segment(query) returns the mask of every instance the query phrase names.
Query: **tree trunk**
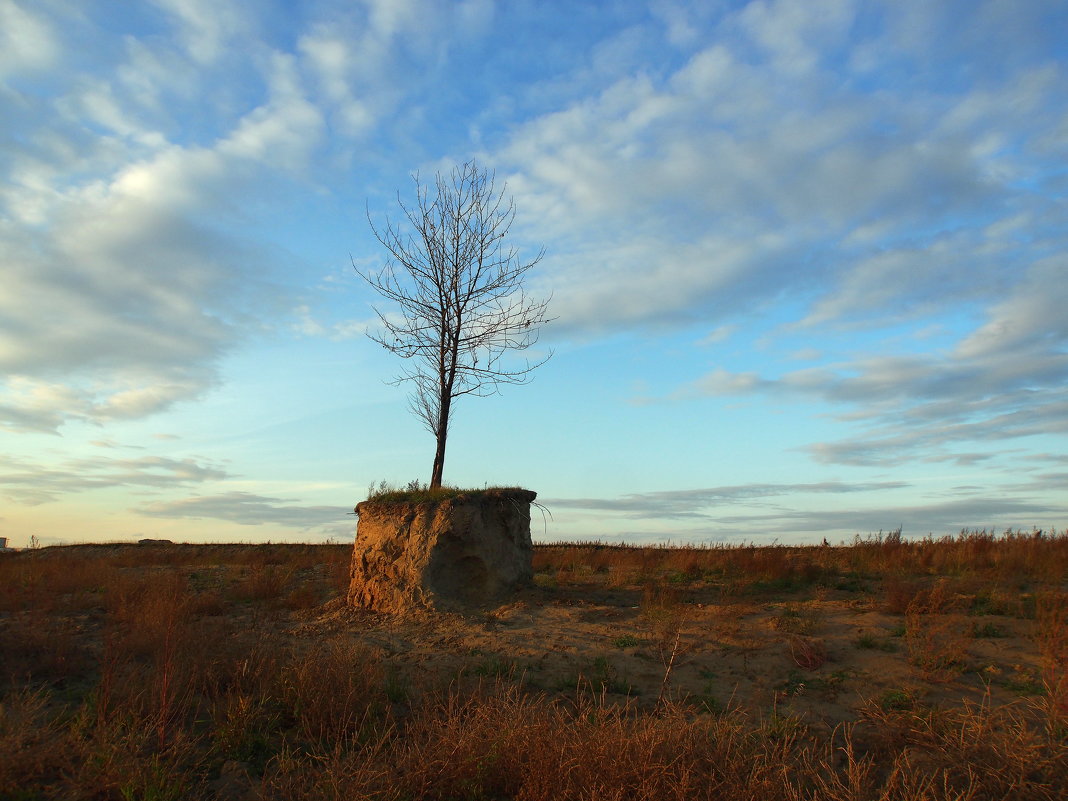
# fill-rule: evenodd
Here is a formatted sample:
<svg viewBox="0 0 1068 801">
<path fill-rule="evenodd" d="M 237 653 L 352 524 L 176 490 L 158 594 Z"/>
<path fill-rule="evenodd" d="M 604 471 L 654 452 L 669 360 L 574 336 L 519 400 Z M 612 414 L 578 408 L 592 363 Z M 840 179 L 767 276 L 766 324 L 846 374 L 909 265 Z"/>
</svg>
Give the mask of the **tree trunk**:
<svg viewBox="0 0 1068 801">
<path fill-rule="evenodd" d="M 430 486 L 431 490 L 440 488 L 442 484 L 442 479 L 447 431 L 443 431 L 437 435 L 437 444 Z"/>
<path fill-rule="evenodd" d="M 436 449 L 430 485 L 431 490 L 440 488 L 442 485 L 443 473 L 450 407 L 452 398 L 448 393 L 441 398 L 439 416 L 436 435 Z"/>
</svg>

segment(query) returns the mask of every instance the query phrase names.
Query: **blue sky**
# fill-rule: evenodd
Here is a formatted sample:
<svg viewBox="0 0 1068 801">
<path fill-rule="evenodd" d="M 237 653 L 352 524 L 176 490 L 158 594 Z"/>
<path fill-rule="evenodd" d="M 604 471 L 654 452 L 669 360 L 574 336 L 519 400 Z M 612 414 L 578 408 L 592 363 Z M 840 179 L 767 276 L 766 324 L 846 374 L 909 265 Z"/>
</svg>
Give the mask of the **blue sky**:
<svg viewBox="0 0 1068 801">
<path fill-rule="evenodd" d="M 1061 0 L 650 2 L 319 2 L 0 0 L 0 533 L 15 545 L 160 537 L 189 541 L 319 541 L 352 537 L 354 507 L 372 482 L 429 478 L 434 443 L 391 380 L 401 366 L 365 336 L 375 298 L 352 270 L 382 264 L 365 212 L 380 220 L 412 193 L 412 173 L 429 177 L 471 157 L 493 170 L 517 204 L 514 242 L 525 255 L 547 250 L 527 289 L 553 301 L 541 344 L 555 353 L 529 385 L 458 403 L 446 457 L 446 481 L 464 485 L 519 484 L 536 490 L 552 517 L 534 516 L 535 539 L 700 542 L 819 542 L 903 527 L 906 535 L 949 534 L 964 528 L 1064 528 L 1068 512 L 1068 7 Z"/>
</svg>

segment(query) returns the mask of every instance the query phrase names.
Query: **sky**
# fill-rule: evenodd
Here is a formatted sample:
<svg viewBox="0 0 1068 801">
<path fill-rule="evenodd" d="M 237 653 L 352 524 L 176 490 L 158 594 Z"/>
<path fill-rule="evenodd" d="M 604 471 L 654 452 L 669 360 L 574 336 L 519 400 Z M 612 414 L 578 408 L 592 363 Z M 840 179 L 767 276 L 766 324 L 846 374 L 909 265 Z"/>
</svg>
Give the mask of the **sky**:
<svg viewBox="0 0 1068 801">
<path fill-rule="evenodd" d="M 348 542 L 355 531 L 353 508 L 374 484 L 429 479 L 435 443 L 392 380 L 405 366 L 366 336 L 377 298 L 353 269 L 379 270 L 385 257 L 368 224 L 395 218 L 415 186 L 472 158 L 491 171 L 518 211 L 509 239 L 523 256 L 546 255 L 526 277 L 530 295 L 552 300 L 535 357 L 553 354 L 528 385 L 457 402 L 446 455 L 445 482 L 464 486 L 521 485 L 539 493 L 531 524 L 535 541 L 820 543 L 902 529 L 905 536 L 950 535 L 965 529 L 1064 529 L 1068 519 L 1068 6 L 1061 0 L 817 0 L 556 2 L 469 0 L 0 0 L 0 532 L 13 546 L 158 538 L 190 542 Z"/>
</svg>

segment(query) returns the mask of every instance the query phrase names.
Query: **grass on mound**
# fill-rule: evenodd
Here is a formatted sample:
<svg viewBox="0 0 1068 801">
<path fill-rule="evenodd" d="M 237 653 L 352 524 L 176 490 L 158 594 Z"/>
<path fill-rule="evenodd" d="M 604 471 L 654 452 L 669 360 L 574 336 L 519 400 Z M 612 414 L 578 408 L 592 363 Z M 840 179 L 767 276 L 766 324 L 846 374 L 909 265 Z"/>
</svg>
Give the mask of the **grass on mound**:
<svg viewBox="0 0 1068 801">
<path fill-rule="evenodd" d="M 379 482 L 377 486 L 373 484 L 368 488 L 368 495 L 364 502 L 393 503 L 415 503 L 436 502 L 461 497 L 475 498 L 490 493 L 497 493 L 523 490 L 519 487 L 487 486 L 476 488 L 468 488 L 446 485 L 433 489 L 415 479 L 402 488 L 394 486 L 384 481 Z"/>
</svg>

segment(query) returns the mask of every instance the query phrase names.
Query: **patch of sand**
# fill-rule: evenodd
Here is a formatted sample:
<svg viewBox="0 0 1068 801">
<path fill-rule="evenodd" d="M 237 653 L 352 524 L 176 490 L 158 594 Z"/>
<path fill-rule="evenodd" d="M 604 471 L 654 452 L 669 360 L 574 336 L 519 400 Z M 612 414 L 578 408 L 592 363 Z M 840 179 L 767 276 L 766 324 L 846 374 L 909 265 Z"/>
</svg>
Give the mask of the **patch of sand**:
<svg viewBox="0 0 1068 801">
<path fill-rule="evenodd" d="M 370 613 L 335 602 L 309 614 L 296 633 L 305 638 L 329 632 L 349 636 L 374 649 L 416 689 L 506 674 L 536 691 L 567 695 L 583 690 L 602 695 L 606 702 L 655 706 L 660 695 L 713 712 L 739 706 L 758 716 L 798 716 L 811 726 L 829 728 L 861 718 L 864 708 L 905 704 L 944 707 L 976 703 L 1026 705 L 1041 674 L 1038 650 L 1032 638 L 1033 621 L 996 615 L 935 614 L 916 620 L 907 635 L 905 617 L 881 611 L 874 595 L 819 590 L 814 597 L 788 597 L 780 600 L 716 598 L 716 592 L 693 592 L 669 610 L 643 609 L 641 592 L 635 588 L 571 587 L 527 588 L 506 605 L 472 614 L 421 614 L 401 617 Z"/>
</svg>

